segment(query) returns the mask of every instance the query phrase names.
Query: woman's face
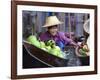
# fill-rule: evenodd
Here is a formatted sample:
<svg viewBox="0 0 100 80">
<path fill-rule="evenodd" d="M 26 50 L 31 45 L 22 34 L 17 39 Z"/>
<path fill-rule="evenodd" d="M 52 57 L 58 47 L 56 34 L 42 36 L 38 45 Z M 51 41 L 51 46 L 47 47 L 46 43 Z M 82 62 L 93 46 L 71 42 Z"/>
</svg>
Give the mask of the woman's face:
<svg viewBox="0 0 100 80">
<path fill-rule="evenodd" d="M 58 29 L 57 25 L 53 26 L 52 26 L 48 28 L 49 33 L 53 36 L 55 36 L 57 34 L 58 30 Z"/>
</svg>

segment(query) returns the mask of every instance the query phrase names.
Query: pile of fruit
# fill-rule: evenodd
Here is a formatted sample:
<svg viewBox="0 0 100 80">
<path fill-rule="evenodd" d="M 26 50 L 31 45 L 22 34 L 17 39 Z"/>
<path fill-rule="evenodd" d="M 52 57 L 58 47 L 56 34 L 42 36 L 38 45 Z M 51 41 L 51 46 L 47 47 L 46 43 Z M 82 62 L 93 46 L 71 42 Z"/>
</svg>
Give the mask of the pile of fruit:
<svg viewBox="0 0 100 80">
<path fill-rule="evenodd" d="M 41 48 L 41 49 L 46 51 L 51 54 L 61 58 L 64 58 L 63 54 L 61 53 L 63 53 L 59 47 L 57 46 L 56 45 L 54 40 L 50 40 L 43 42 L 44 41 L 40 41 L 35 37 L 37 36 L 32 35 L 28 37 L 27 40 L 29 43 L 39 48 Z"/>
</svg>

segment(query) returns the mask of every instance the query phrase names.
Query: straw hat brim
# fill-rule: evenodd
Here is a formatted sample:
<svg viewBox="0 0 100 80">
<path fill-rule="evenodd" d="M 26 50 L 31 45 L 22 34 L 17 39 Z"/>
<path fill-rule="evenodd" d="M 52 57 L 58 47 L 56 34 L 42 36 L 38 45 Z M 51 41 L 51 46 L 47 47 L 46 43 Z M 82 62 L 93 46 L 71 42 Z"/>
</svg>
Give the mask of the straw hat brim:
<svg viewBox="0 0 100 80">
<path fill-rule="evenodd" d="M 90 35 L 87 40 L 87 44 L 89 49 L 90 49 Z"/>
<path fill-rule="evenodd" d="M 58 22 L 60 23 L 50 24 L 46 24 L 43 26 L 41 27 L 49 27 L 57 25 L 63 24 L 63 22 Z"/>
<path fill-rule="evenodd" d="M 83 28 L 85 32 L 90 33 L 90 24 L 89 26 L 90 20 L 88 20 L 90 19 L 86 20 L 85 24 L 84 22 Z"/>
</svg>

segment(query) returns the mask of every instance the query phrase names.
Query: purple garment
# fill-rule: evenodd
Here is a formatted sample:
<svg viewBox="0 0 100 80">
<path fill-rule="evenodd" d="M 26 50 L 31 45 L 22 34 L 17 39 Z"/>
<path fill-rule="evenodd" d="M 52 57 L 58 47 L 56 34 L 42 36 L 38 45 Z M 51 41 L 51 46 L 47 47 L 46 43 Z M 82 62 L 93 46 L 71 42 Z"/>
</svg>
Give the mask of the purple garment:
<svg viewBox="0 0 100 80">
<path fill-rule="evenodd" d="M 73 40 L 66 37 L 64 33 L 62 32 L 58 32 L 57 35 L 53 36 L 47 31 L 47 32 L 41 34 L 40 37 L 41 42 L 42 41 L 51 40 L 51 39 L 55 41 L 57 43 L 59 41 L 63 42 L 65 45 L 68 44 L 74 43 L 73 42 Z"/>
</svg>

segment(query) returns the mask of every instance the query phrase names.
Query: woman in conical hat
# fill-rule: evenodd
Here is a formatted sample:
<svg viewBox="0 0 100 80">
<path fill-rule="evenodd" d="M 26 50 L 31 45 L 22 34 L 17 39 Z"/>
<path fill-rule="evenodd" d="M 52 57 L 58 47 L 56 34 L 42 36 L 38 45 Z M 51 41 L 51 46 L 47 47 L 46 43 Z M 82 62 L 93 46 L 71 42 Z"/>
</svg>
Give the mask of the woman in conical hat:
<svg viewBox="0 0 100 80">
<path fill-rule="evenodd" d="M 76 47 L 76 55 L 80 57 L 89 56 L 90 54 L 89 55 L 90 51 L 90 39 L 89 35 L 90 31 L 90 20 L 88 18 L 88 21 L 87 19 L 83 25 L 83 28 L 87 37 L 88 38 L 84 37 L 85 38 L 82 42 L 80 47 Z M 88 62 L 87 60 L 86 64 Z M 88 33 L 88 37 L 87 35 Z"/>
<path fill-rule="evenodd" d="M 71 39 L 67 38 L 63 32 L 59 32 L 58 29 L 58 25 L 63 24 L 63 22 L 62 22 L 55 16 L 49 16 L 48 18 L 47 16 L 45 23 L 42 27 L 47 28 L 47 31 L 41 34 L 40 37 L 41 42 L 42 41 L 46 41 L 51 39 L 55 41 L 56 42 L 56 46 L 57 45 L 62 49 L 63 49 L 65 45 L 70 44 L 77 46 L 77 44 Z"/>
</svg>

